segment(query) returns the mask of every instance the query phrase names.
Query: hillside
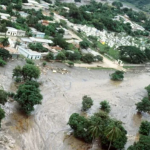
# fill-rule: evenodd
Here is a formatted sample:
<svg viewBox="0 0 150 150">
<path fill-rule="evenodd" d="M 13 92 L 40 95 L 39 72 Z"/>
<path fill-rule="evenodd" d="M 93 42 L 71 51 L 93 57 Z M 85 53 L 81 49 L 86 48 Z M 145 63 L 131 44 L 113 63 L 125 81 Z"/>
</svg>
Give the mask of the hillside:
<svg viewBox="0 0 150 150">
<path fill-rule="evenodd" d="M 133 4 L 140 9 L 144 10 L 142 11 L 150 12 L 150 0 L 121 0 L 119 1 L 126 2 Z"/>
</svg>

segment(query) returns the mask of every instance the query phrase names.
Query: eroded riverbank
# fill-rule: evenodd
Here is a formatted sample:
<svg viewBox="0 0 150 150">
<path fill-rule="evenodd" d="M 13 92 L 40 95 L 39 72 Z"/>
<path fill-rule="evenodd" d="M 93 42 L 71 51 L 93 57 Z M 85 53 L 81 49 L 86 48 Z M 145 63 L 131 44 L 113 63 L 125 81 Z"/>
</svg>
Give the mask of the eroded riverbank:
<svg viewBox="0 0 150 150">
<path fill-rule="evenodd" d="M 65 68 L 69 71 L 67 74 L 53 73 L 50 69 L 44 70 L 40 77 L 39 81 L 43 83 L 41 87 L 41 92 L 43 96 L 43 100 L 42 105 L 36 106 L 35 110 L 31 116 L 32 117 L 27 118 L 18 113 L 17 109 L 18 105 L 14 102 L 7 103 L 5 107 L 6 113 L 6 117 L 2 123 L 2 132 L 6 132 L 6 135 L 10 135 L 15 142 L 14 147 L 9 149 L 22 150 L 78 150 L 87 149 L 91 147 L 88 145 L 73 139 L 66 139 L 66 134 L 71 130 L 67 124 L 69 118 L 72 113 L 76 112 L 81 114 L 81 108 L 82 98 L 84 95 L 88 95 L 92 97 L 94 104 L 92 108 L 88 111 L 88 115 L 91 115 L 99 110 L 99 103 L 104 100 L 106 100 L 110 102 L 112 110 L 111 109 L 110 115 L 115 118 L 122 121 L 125 128 L 128 132 L 128 142 L 126 147 L 131 144 L 137 139 L 137 135 L 138 129 L 142 120 L 150 120 L 150 115 L 147 114 L 137 115 L 135 108 L 135 103 L 139 102 L 147 94 L 144 89 L 150 82 L 150 73 L 143 71 L 130 71 L 125 74 L 125 78 L 123 82 L 116 82 L 110 81 L 109 76 L 113 71 L 109 70 L 90 70 L 83 68 L 74 68 L 72 69 L 67 67 L 63 64 L 57 63 L 48 63 L 48 67 Z M 12 71 L 15 66 L 19 64 L 22 65 L 26 62 L 18 61 L 12 61 L 4 68 L 0 68 L 0 84 L 3 85 L 6 90 L 16 90 L 12 79 Z M 40 62 L 37 62 L 41 67 Z"/>
</svg>

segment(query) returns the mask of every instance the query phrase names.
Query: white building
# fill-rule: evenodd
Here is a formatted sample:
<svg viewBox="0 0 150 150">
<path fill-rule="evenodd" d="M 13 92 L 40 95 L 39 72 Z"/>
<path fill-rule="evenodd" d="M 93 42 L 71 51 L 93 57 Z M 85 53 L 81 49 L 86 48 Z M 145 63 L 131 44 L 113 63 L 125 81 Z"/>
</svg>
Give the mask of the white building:
<svg viewBox="0 0 150 150">
<path fill-rule="evenodd" d="M 41 53 L 39 53 L 35 51 L 33 51 L 29 49 L 27 49 L 21 46 L 17 46 L 18 52 L 27 58 L 32 59 L 41 59 Z"/>
<path fill-rule="evenodd" d="M 30 40 L 35 43 L 44 43 L 49 44 L 54 43 L 50 40 L 46 39 L 42 39 L 31 37 L 30 36 Z"/>
<path fill-rule="evenodd" d="M 9 36 L 23 36 L 21 37 L 25 36 L 26 32 L 25 31 L 16 29 L 11 27 L 7 27 L 8 31 L 7 29 L 6 35 Z"/>
<path fill-rule="evenodd" d="M 6 20 L 11 16 L 8 14 L 4 13 L 0 13 L 1 20 L 2 19 L 6 19 Z"/>
<path fill-rule="evenodd" d="M 26 18 L 29 14 L 26 13 L 22 11 L 21 11 L 18 13 L 22 16 L 20 17 Z"/>
<path fill-rule="evenodd" d="M 46 37 L 45 36 L 45 33 L 44 32 L 40 32 L 38 31 L 34 28 L 30 27 L 31 31 L 33 37 L 42 38 Z"/>
</svg>

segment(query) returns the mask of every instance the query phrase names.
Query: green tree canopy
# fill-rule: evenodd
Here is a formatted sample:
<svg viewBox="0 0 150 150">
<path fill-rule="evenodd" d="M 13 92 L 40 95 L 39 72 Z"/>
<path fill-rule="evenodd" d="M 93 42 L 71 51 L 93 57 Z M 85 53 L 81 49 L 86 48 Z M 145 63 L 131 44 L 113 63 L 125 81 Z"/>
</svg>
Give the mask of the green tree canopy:
<svg viewBox="0 0 150 150">
<path fill-rule="evenodd" d="M 5 113 L 3 109 L 0 107 L 0 128 L 1 126 L 1 120 L 5 117 Z"/>
<path fill-rule="evenodd" d="M 147 59 L 143 51 L 142 52 L 139 48 L 132 46 L 121 46 L 119 47 L 120 53 L 120 55 L 121 59 L 127 61 L 131 63 L 144 63 L 146 60 Z"/>
<path fill-rule="evenodd" d="M 24 84 L 20 85 L 17 92 L 15 96 L 15 100 L 18 102 L 21 107 L 21 109 L 25 114 L 30 115 L 30 114 L 34 109 L 34 105 L 41 104 L 42 99 L 42 95 L 40 94 L 40 90 L 38 88 L 39 85 L 34 82 L 36 81 L 31 81 L 29 82 L 29 81 Z"/>
<path fill-rule="evenodd" d="M 7 92 L 1 89 L 0 90 L 0 104 L 4 104 L 3 105 L 7 102 Z"/>
<path fill-rule="evenodd" d="M 22 71 L 22 75 L 25 81 L 26 80 L 30 80 L 34 78 L 34 79 L 38 79 L 40 75 L 40 69 L 39 68 L 35 66 L 30 64 L 25 64 L 27 65 L 23 66 Z"/>
<path fill-rule="evenodd" d="M 93 106 L 93 101 L 91 97 L 88 97 L 86 94 L 84 97 L 83 95 L 82 101 L 83 99 L 82 104 L 82 110 L 87 111 L 90 107 L 91 109 L 92 104 Z"/>
<path fill-rule="evenodd" d="M 139 112 L 150 112 L 150 102 L 149 98 L 145 97 L 144 97 L 141 102 L 136 103 L 136 108 L 138 111 Z"/>
</svg>

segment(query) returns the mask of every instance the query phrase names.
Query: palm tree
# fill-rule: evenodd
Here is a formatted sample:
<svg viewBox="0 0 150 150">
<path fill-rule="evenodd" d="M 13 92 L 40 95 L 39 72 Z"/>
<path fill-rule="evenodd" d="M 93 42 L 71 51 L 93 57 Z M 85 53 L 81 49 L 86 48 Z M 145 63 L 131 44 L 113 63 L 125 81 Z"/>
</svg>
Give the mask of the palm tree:
<svg viewBox="0 0 150 150">
<path fill-rule="evenodd" d="M 108 149 L 109 150 L 110 150 L 112 142 L 114 141 L 121 136 L 122 132 L 119 127 L 120 126 L 120 122 L 116 121 L 114 122 L 109 125 L 108 126 L 105 131 L 105 134 L 107 138 L 110 142 Z"/>
<path fill-rule="evenodd" d="M 102 132 L 102 119 L 101 118 L 96 116 L 97 115 L 95 115 L 91 117 L 91 124 L 89 128 L 88 129 L 89 135 L 90 133 L 93 139 L 94 139 L 98 137 L 99 137 Z"/>
</svg>

